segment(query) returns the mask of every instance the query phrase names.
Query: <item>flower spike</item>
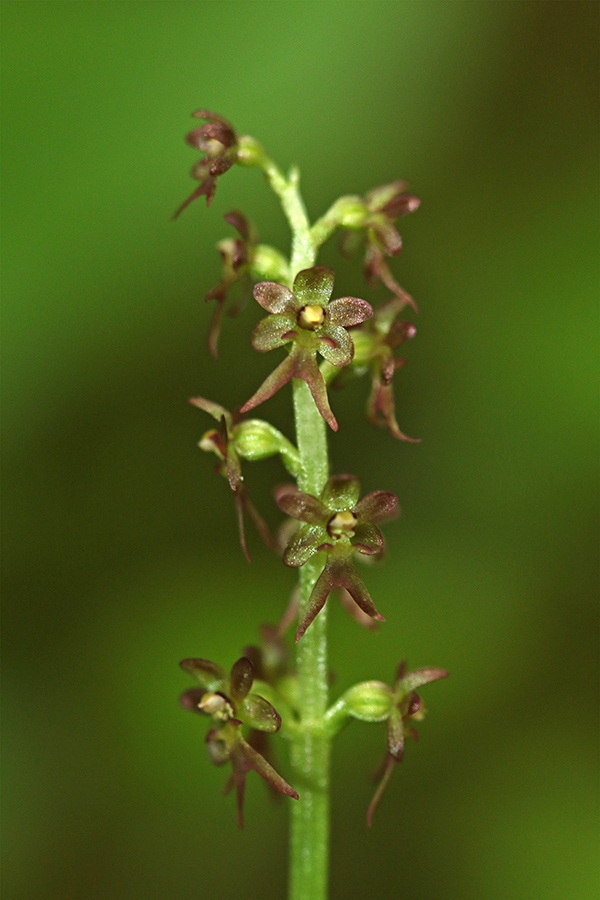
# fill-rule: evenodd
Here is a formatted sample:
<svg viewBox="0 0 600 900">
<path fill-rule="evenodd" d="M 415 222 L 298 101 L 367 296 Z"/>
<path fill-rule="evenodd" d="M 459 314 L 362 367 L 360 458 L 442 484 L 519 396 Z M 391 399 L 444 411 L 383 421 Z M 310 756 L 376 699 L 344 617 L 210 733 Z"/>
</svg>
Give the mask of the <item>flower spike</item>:
<svg viewBox="0 0 600 900">
<path fill-rule="evenodd" d="M 326 563 L 314 587 L 303 613 L 296 635 L 297 643 L 323 607 L 331 590 L 335 587 L 345 588 L 362 612 L 372 619 L 384 622 L 384 617 L 378 612 L 364 583 L 354 568 L 352 557 L 355 552 L 371 556 L 379 554 L 383 548 L 383 537 L 374 523 L 390 517 L 396 512 L 397 498 L 391 492 L 377 491 L 368 494 L 359 502 L 360 481 L 353 475 L 336 475 L 328 480 L 319 498 L 297 490 L 292 486 L 283 486 L 276 494 L 276 503 L 287 515 L 304 523 L 290 540 L 284 552 L 283 559 L 287 566 L 297 567 L 302 565 L 316 553 L 324 550 L 327 554 Z"/>
<path fill-rule="evenodd" d="M 325 383 L 316 361 L 317 352 L 333 366 L 342 367 L 351 363 L 354 353 L 353 341 L 347 329 L 368 319 L 374 313 L 369 303 L 358 298 L 346 297 L 329 302 L 333 291 L 334 273 L 330 268 L 318 266 L 298 272 L 292 290 L 276 282 L 261 282 L 254 287 L 254 298 L 270 314 L 257 325 L 252 338 L 253 347 L 262 353 L 292 343 L 288 357 L 272 372 L 240 411 L 247 412 L 269 398 L 293 378 L 305 380 L 321 415 L 335 432 L 338 426 L 330 407 Z"/>
</svg>

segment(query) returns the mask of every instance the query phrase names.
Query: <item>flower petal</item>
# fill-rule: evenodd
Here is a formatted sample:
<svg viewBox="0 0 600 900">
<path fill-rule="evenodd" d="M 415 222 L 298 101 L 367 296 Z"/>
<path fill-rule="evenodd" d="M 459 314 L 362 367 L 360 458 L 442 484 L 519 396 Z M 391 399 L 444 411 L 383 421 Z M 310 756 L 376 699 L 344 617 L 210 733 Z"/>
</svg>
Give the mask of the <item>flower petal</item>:
<svg viewBox="0 0 600 900">
<path fill-rule="evenodd" d="M 330 592 L 335 585 L 331 573 L 331 565 L 329 559 L 316 582 L 302 615 L 295 637 L 295 642 L 298 642 L 312 623 L 324 605 Z"/>
<path fill-rule="evenodd" d="M 357 503 L 360 494 L 361 486 L 360 480 L 355 476 L 350 474 L 339 474 L 330 477 L 327 482 L 322 493 L 321 498 L 331 511 L 341 511 L 347 509 L 353 509 Z"/>
<path fill-rule="evenodd" d="M 386 491 L 375 491 L 366 495 L 354 508 L 354 512 L 361 524 L 364 522 L 375 522 L 390 517 L 395 511 L 397 504 L 397 498 L 393 493 Z"/>
<path fill-rule="evenodd" d="M 398 700 L 425 684 L 430 683 L 439 679 L 448 677 L 449 673 L 445 670 L 437 668 L 422 668 L 410 673 L 401 675 L 395 685 L 394 692 Z"/>
<path fill-rule="evenodd" d="M 323 539 L 324 529 L 317 526 L 309 525 L 304 525 L 295 534 L 284 551 L 283 560 L 286 565 L 292 567 L 298 567 L 302 565 L 312 556 L 316 553 Z"/>
<path fill-rule="evenodd" d="M 320 500 L 310 494 L 294 490 L 285 489 L 276 493 L 276 502 L 280 509 L 292 518 L 314 525 L 324 526 L 330 517 L 331 513 L 327 506 Z"/>
<path fill-rule="evenodd" d="M 382 536 L 378 528 L 367 521 L 358 525 L 355 530 L 354 537 L 350 540 L 356 551 L 368 555 L 373 555 L 381 552 L 383 548 L 384 544 Z"/>
<path fill-rule="evenodd" d="M 298 309 L 295 297 L 289 289 L 283 285 L 273 282 L 265 281 L 255 285 L 253 292 L 254 297 L 261 306 L 269 312 L 273 314 L 280 314 L 287 311 L 294 312 Z"/>
<path fill-rule="evenodd" d="M 240 745 L 245 757 L 247 767 L 255 771 L 273 787 L 280 792 L 295 799 L 299 799 L 298 794 L 275 770 L 265 759 L 261 754 L 260 754 L 241 738 Z"/>
<path fill-rule="evenodd" d="M 260 321 L 255 328 L 252 337 L 252 344 L 254 348 L 260 352 L 266 352 L 281 346 L 290 341 L 293 335 L 291 331 L 293 324 L 288 316 L 280 314 L 278 315 L 270 315 Z"/>
<path fill-rule="evenodd" d="M 269 375 L 251 398 L 245 403 L 240 412 L 244 413 L 254 408 L 272 396 L 292 378 L 295 374 L 295 362 L 291 354 L 287 358 L 282 361 L 273 372 Z"/>
<path fill-rule="evenodd" d="M 344 587 L 352 597 L 355 602 L 368 616 L 379 621 L 385 621 L 385 618 L 378 612 L 364 583 L 356 571 L 352 562 L 347 560 L 337 560 L 333 576 L 335 580 L 335 584 Z"/>
<path fill-rule="evenodd" d="M 204 688 L 196 687 L 185 690 L 180 696 L 180 704 L 184 709 L 201 714 L 206 714 L 204 710 L 200 708 L 199 704 L 206 692 Z"/>
<path fill-rule="evenodd" d="M 367 415 L 369 422 L 377 427 L 386 426 L 392 435 L 398 439 L 410 442 L 420 442 L 420 439 L 410 438 L 400 431 L 395 414 L 393 388 L 392 384 L 385 384 L 374 376 L 371 392 L 367 406 Z"/>
<path fill-rule="evenodd" d="M 250 692 L 254 678 L 254 670 L 251 661 L 245 657 L 240 657 L 234 664 L 231 670 L 229 683 L 231 695 L 235 701 L 242 701 Z"/>
<path fill-rule="evenodd" d="M 321 416 L 334 431 L 338 430 L 337 422 L 330 407 L 325 382 L 314 357 L 311 353 L 299 350 L 295 355 L 295 367 L 294 376 L 306 382 Z"/>
<path fill-rule="evenodd" d="M 311 268 L 300 271 L 294 280 L 293 291 L 298 301 L 300 306 L 316 303 L 322 306 L 326 306 L 333 291 L 334 281 L 334 272 L 330 267 L 316 266 Z"/>
<path fill-rule="evenodd" d="M 402 717 L 398 709 L 394 707 L 390 714 L 388 719 L 387 740 L 389 753 L 398 761 L 402 761 L 404 753 L 404 725 Z"/>
<path fill-rule="evenodd" d="M 184 671 L 194 676 L 203 688 L 208 691 L 217 691 L 223 688 L 227 678 L 225 671 L 218 665 L 208 660 L 200 658 L 189 658 L 181 661 L 180 666 Z"/>
<path fill-rule="evenodd" d="M 374 796 L 369 806 L 367 813 L 367 824 L 370 829 L 371 828 L 373 815 L 379 803 L 391 776 L 397 762 L 391 754 L 388 754 L 384 764 L 383 776 Z"/>
<path fill-rule="evenodd" d="M 227 425 L 231 425 L 231 415 L 227 410 L 218 404 L 201 397 L 197 397 L 193 398 L 190 398 L 189 402 L 206 412 L 219 422 L 224 417 Z"/>
<path fill-rule="evenodd" d="M 279 730 L 281 723 L 281 718 L 273 706 L 265 699 L 258 695 L 252 694 L 245 698 L 238 710 L 238 714 L 242 722 L 249 727 L 268 733 L 274 733 Z"/>
<path fill-rule="evenodd" d="M 348 333 L 343 327 L 331 325 L 330 323 L 326 323 L 323 327 L 318 330 L 319 341 L 318 352 L 331 364 L 335 366 L 340 367 L 347 365 L 351 362 L 354 354 L 354 346 L 351 338 Z"/>
<path fill-rule="evenodd" d="M 366 301 L 358 298 L 350 297 L 344 297 L 331 302 L 327 308 L 328 312 L 328 320 L 331 325 L 348 327 L 359 324 L 368 319 L 373 315 L 373 310 L 370 304 Z"/>
</svg>

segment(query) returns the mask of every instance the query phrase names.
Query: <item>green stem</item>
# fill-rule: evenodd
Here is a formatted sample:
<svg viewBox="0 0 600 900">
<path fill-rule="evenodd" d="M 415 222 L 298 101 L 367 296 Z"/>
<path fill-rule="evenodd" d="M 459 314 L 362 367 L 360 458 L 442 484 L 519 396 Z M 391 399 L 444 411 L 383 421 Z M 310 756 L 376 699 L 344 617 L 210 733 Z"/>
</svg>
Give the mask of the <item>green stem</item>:
<svg viewBox="0 0 600 900">
<path fill-rule="evenodd" d="M 294 784 L 300 796 L 298 803 L 292 803 L 290 845 L 290 871 L 289 900 L 326 900 L 328 893 L 329 841 L 329 768 L 331 739 L 325 727 L 324 719 L 328 704 L 327 611 L 325 607 L 298 644 L 296 657 L 299 699 L 298 710 L 300 720 L 297 733 L 292 740 L 291 758 Z M 328 456 L 325 423 L 317 409 L 307 384 L 294 378 L 293 385 L 294 409 L 300 468 L 297 480 L 299 489 L 319 496 L 328 477 Z M 290 264 L 290 288 L 298 271 L 315 265 L 316 248 L 305 207 L 299 192 L 299 173 L 293 168 L 287 180 L 266 154 L 262 161 L 262 167 L 272 188 L 280 198 L 292 232 L 292 250 Z M 300 609 L 304 608 L 322 568 L 322 561 L 319 554 L 302 566 L 299 573 Z"/>
</svg>

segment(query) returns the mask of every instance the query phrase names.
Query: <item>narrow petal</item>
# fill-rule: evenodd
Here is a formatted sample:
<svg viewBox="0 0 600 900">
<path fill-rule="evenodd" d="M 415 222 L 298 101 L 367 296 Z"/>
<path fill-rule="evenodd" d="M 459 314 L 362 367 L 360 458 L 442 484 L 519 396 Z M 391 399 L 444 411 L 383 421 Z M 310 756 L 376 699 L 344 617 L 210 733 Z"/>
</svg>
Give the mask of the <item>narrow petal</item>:
<svg viewBox="0 0 600 900">
<path fill-rule="evenodd" d="M 316 405 L 321 415 L 334 432 L 338 430 L 338 425 L 329 404 L 327 389 L 322 375 L 314 357 L 308 353 L 297 354 L 295 366 L 294 376 L 305 381 L 309 388 Z"/>
<path fill-rule="evenodd" d="M 299 529 L 289 543 L 283 554 L 283 560 L 286 565 L 292 567 L 298 567 L 302 565 L 317 552 L 325 533 L 323 528 L 317 526 L 305 525 Z"/>
<path fill-rule="evenodd" d="M 234 493 L 234 499 L 238 523 L 238 527 L 240 538 L 240 544 L 248 562 L 252 562 L 247 548 L 245 533 L 244 514 L 246 503 L 245 498 L 246 492 L 242 490 Z"/>
<path fill-rule="evenodd" d="M 224 311 L 226 295 L 224 294 L 221 298 L 215 297 L 217 304 L 213 311 L 208 329 L 207 342 L 210 354 L 215 358 L 218 356 L 218 343 Z"/>
<path fill-rule="evenodd" d="M 333 584 L 344 587 L 349 593 L 360 608 L 368 615 L 378 621 L 385 621 L 385 618 L 378 612 L 364 583 L 356 571 L 353 564 L 350 560 L 336 560 L 332 568 L 331 576 L 333 579 Z"/>
<path fill-rule="evenodd" d="M 403 719 L 398 709 L 394 707 L 388 718 L 387 739 L 389 753 L 398 761 L 402 761 L 404 753 L 404 745 L 405 739 Z"/>
<path fill-rule="evenodd" d="M 201 397 L 190 398 L 189 402 L 206 412 L 219 422 L 224 417 L 227 424 L 231 424 L 231 417 L 229 412 L 224 408 L 218 404 Z"/>
<path fill-rule="evenodd" d="M 372 821 L 373 815 L 383 795 L 396 764 L 396 761 L 392 755 L 388 754 L 385 762 L 383 775 L 379 785 L 367 811 L 367 824 L 369 828 L 372 826 Z"/>
<path fill-rule="evenodd" d="M 393 493 L 386 491 L 375 491 L 366 495 L 354 508 L 354 512 L 360 523 L 367 522 L 376 522 L 388 518 L 392 516 L 397 506 L 397 498 Z"/>
<path fill-rule="evenodd" d="M 241 739 L 240 746 L 245 758 L 247 768 L 251 768 L 255 771 L 273 787 L 280 792 L 295 799 L 299 799 L 298 794 L 275 770 L 267 761 L 267 760 L 246 742 Z"/>
<path fill-rule="evenodd" d="M 295 362 L 291 354 L 279 364 L 279 365 L 265 380 L 252 397 L 245 403 L 240 412 L 244 413 L 254 408 L 271 397 L 295 375 Z"/>
<path fill-rule="evenodd" d="M 237 210 L 233 210 L 224 215 L 224 217 L 226 222 L 237 230 L 245 241 L 249 240 L 250 232 L 250 226 L 248 221 L 244 214 Z"/>
<path fill-rule="evenodd" d="M 357 552 L 369 555 L 373 555 L 381 552 L 383 548 L 384 544 L 382 535 L 376 527 L 370 523 L 366 522 L 356 526 L 354 537 L 350 540 Z"/>
<path fill-rule="evenodd" d="M 252 344 L 254 348 L 260 352 L 265 352 L 276 348 L 282 346 L 291 339 L 293 335 L 291 331 L 293 324 L 288 316 L 280 314 L 278 315 L 270 315 L 260 321 L 255 328 L 252 337 Z"/>
<path fill-rule="evenodd" d="M 180 696 L 180 704 L 184 709 L 201 714 L 206 714 L 199 706 L 201 701 L 206 692 L 202 687 L 186 689 Z"/>
<path fill-rule="evenodd" d="M 281 718 L 273 706 L 265 699 L 259 695 L 251 694 L 242 703 L 239 708 L 238 713 L 241 720 L 244 724 L 250 727 L 264 732 L 271 733 L 278 731 L 281 725 Z"/>
<path fill-rule="evenodd" d="M 304 634 L 324 605 L 330 592 L 335 585 L 333 578 L 332 580 L 330 561 L 328 560 L 313 589 L 302 615 L 295 637 L 296 644 Z"/>
<path fill-rule="evenodd" d="M 445 670 L 437 668 L 422 668 L 410 673 L 401 675 L 396 684 L 394 690 L 396 697 L 400 699 L 410 692 L 415 690 L 423 685 L 439 679 L 448 677 L 449 673 Z"/>
<path fill-rule="evenodd" d="M 209 206 L 213 198 L 216 191 L 216 179 L 209 175 L 198 188 L 195 189 L 192 193 L 178 208 L 173 215 L 171 219 L 176 219 L 186 207 L 190 205 L 194 200 L 203 195 L 206 195 L 206 205 Z"/>
<path fill-rule="evenodd" d="M 402 240 L 401 236 L 395 227 L 391 218 L 382 213 L 381 215 L 374 216 L 371 222 L 372 227 L 377 239 L 383 247 L 389 256 L 397 256 L 400 252 L 402 248 Z"/>
<path fill-rule="evenodd" d="M 194 676 L 203 688 L 208 691 L 217 691 L 223 688 L 227 677 L 225 671 L 218 665 L 208 660 L 200 658 L 189 658 L 181 661 L 180 666 L 184 671 Z"/>
<path fill-rule="evenodd" d="M 221 120 L 215 120 L 202 126 L 202 130 L 205 136 L 222 144 L 226 147 L 232 146 L 236 141 L 235 133 L 228 122 Z"/>
<path fill-rule="evenodd" d="M 370 210 L 374 212 L 379 212 L 396 197 L 404 192 L 408 186 L 406 182 L 399 180 L 393 182 L 373 189 L 366 195 L 365 200 Z"/>
<path fill-rule="evenodd" d="M 279 492 L 276 496 L 276 501 L 279 508 L 289 516 L 300 521 L 303 521 L 313 525 L 320 525 L 324 526 L 332 513 L 323 502 L 310 494 L 294 490 L 287 490 L 284 492 Z"/>
<path fill-rule="evenodd" d="M 360 495 L 361 485 L 360 481 L 356 476 L 349 474 L 338 474 L 329 478 L 322 493 L 322 501 L 333 511 L 341 511 L 347 509 L 352 509 L 356 505 Z"/>
<path fill-rule="evenodd" d="M 319 341 L 318 352 L 331 364 L 335 366 L 340 367 L 347 365 L 351 362 L 354 355 L 354 346 L 351 338 L 347 331 L 342 327 L 327 323 L 318 331 Z"/>
<path fill-rule="evenodd" d="M 340 601 L 343 607 L 355 621 L 363 627 L 371 631 L 376 631 L 379 627 L 377 622 L 366 614 L 356 605 L 347 591 L 343 588 L 339 588 L 339 593 Z"/>
<path fill-rule="evenodd" d="M 256 529 L 266 546 L 271 549 L 275 549 L 275 541 L 267 525 L 250 500 L 247 491 L 244 497 L 244 510 L 249 516 Z"/>
<path fill-rule="evenodd" d="M 368 319 L 373 315 L 373 310 L 371 306 L 368 302 L 358 298 L 350 297 L 346 297 L 332 301 L 327 308 L 328 312 L 328 318 L 331 325 L 338 326 L 349 327 L 359 324 Z"/>
<path fill-rule="evenodd" d="M 235 701 L 242 701 L 249 694 L 254 678 L 254 670 L 251 661 L 245 657 L 240 657 L 234 664 L 231 670 L 229 683 L 231 695 Z"/>
<path fill-rule="evenodd" d="M 269 281 L 256 284 L 253 291 L 253 294 L 258 303 L 269 312 L 273 314 L 279 314 L 289 311 L 291 312 L 296 311 L 297 305 L 295 297 L 289 289 L 283 285 Z"/>
<path fill-rule="evenodd" d="M 421 203 L 420 199 L 413 195 L 405 194 L 401 194 L 391 200 L 383 206 L 382 211 L 390 218 L 394 219 L 414 211 L 419 208 Z"/>
<path fill-rule="evenodd" d="M 399 428 L 395 415 L 393 385 L 381 382 L 378 378 L 374 378 L 370 397 L 367 406 L 367 416 L 371 424 L 377 427 L 386 426 L 392 435 L 397 439 L 417 443 L 421 439 L 414 439 L 405 435 Z"/>
<path fill-rule="evenodd" d="M 294 280 L 293 291 L 298 301 L 300 306 L 315 303 L 326 306 L 333 291 L 334 281 L 334 273 L 332 269 L 324 266 L 316 266 L 311 268 L 300 271 Z"/>
<path fill-rule="evenodd" d="M 249 767 L 247 763 L 243 747 L 245 743 L 241 737 L 238 743 L 236 743 L 231 753 L 231 758 L 233 774 L 233 783 L 236 789 L 237 813 L 238 824 L 241 830 L 243 827 L 243 806 L 244 802 L 246 778 Z M 231 782 L 224 788 L 227 793 L 231 786 Z"/>
</svg>

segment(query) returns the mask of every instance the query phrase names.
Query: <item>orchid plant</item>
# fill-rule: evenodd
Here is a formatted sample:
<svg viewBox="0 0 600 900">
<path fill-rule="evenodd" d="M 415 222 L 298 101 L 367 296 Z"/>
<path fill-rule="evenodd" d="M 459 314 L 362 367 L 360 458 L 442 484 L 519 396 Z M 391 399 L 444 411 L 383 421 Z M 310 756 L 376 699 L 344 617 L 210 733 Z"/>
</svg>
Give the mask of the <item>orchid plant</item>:
<svg viewBox="0 0 600 900">
<path fill-rule="evenodd" d="M 211 400 L 196 396 L 191 402 L 216 421 L 200 440 L 200 447 L 217 455 L 216 471 L 226 478 L 233 496 L 243 550 L 249 560 L 245 532 L 246 516 L 286 565 L 299 569 L 299 582 L 277 626 L 263 626 L 261 647 L 247 647 L 228 673 L 219 664 L 200 658 L 184 659 L 180 667 L 198 683 L 181 694 L 181 706 L 211 720 L 206 740 L 209 757 L 216 766 L 232 766 L 226 789 L 236 787 L 238 823 L 242 826 L 245 781 L 252 769 L 276 791 L 292 798 L 289 900 L 327 900 L 329 855 L 329 763 L 332 738 L 352 719 L 388 725 L 381 779 L 367 813 L 368 826 L 395 767 L 403 759 L 406 734 L 416 739 L 415 723 L 425 714 L 418 689 L 449 674 L 441 668 L 421 668 L 409 673 L 401 662 L 393 686 L 375 680 L 356 684 L 330 705 L 327 657 L 327 601 L 334 590 L 358 623 L 371 627 L 384 620 L 354 564 L 354 556 L 378 559 L 383 551 L 383 537 L 376 524 L 394 516 L 398 500 L 390 491 L 376 490 L 361 498 L 360 480 L 351 474 L 330 474 L 326 430 L 339 430 L 327 389 L 334 383 L 342 386 L 351 377 L 371 376 L 371 390 L 366 413 L 371 425 L 386 427 L 395 439 L 410 441 L 397 424 L 392 383 L 395 371 L 405 363 L 395 350 L 416 333 L 413 323 L 400 317 L 416 304 L 394 279 L 388 260 L 398 255 L 403 243 L 396 226 L 398 218 L 417 209 L 420 202 L 401 180 L 372 190 L 365 196 L 343 196 L 311 227 L 300 192 L 297 168 L 284 175 L 253 137 L 239 136 L 227 119 L 205 109 L 193 114 L 204 123 L 187 134 L 187 142 L 203 155 L 191 171 L 199 185 L 177 210 L 175 217 L 200 196 L 211 204 L 220 178 L 234 165 L 259 168 L 280 200 L 293 237 L 289 260 L 274 248 L 260 243 L 257 232 L 245 215 L 234 209 L 224 217 L 240 236 L 221 240 L 222 278 L 205 296 L 215 304 L 208 336 L 209 352 L 216 357 L 224 313 L 238 314 L 251 294 L 268 315 L 253 329 L 252 346 L 261 353 L 282 349 L 287 353 L 253 394 L 232 412 Z M 342 251 L 347 254 L 362 248 L 367 283 L 381 282 L 391 295 L 375 311 L 366 300 L 353 296 L 334 299 L 334 271 L 315 264 L 318 250 L 338 229 L 342 234 Z M 250 500 L 241 464 L 277 455 L 295 483 L 276 488 L 275 504 L 287 516 L 275 538 Z M 265 420 L 246 416 L 291 381 L 297 445 Z M 290 743 L 289 783 L 269 762 L 268 736 L 278 733 Z M 286 632 L 295 624 L 295 661 L 287 648 Z"/>
</svg>

